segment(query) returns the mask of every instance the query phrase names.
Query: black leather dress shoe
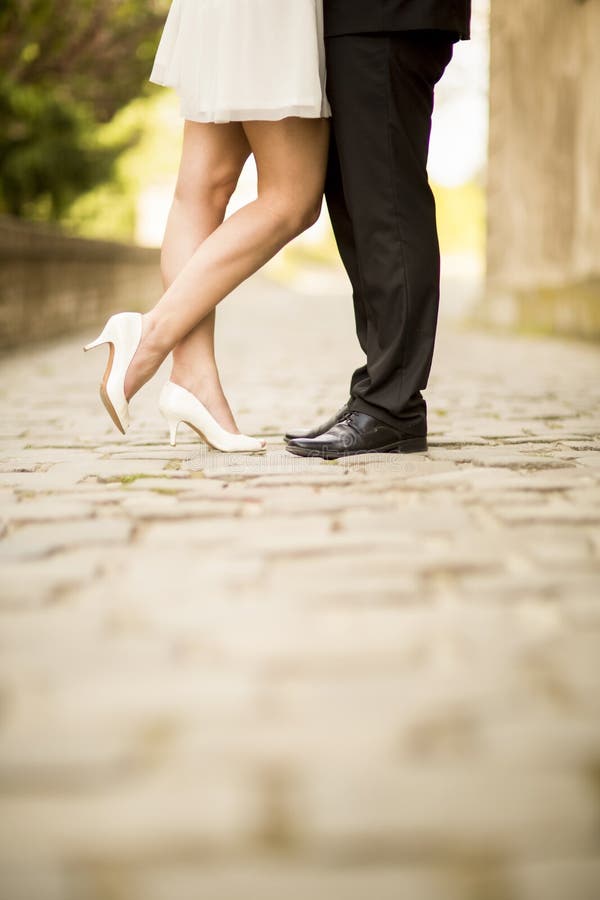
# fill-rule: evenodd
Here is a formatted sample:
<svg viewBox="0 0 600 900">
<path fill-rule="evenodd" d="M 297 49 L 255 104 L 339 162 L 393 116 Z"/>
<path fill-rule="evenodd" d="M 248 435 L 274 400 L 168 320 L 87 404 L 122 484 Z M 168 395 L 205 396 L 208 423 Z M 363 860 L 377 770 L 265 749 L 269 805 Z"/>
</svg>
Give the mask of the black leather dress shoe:
<svg viewBox="0 0 600 900">
<path fill-rule="evenodd" d="M 345 456 L 360 454 L 382 452 L 405 453 L 426 451 L 428 449 L 427 436 L 416 436 L 401 432 L 365 413 L 354 411 L 350 411 L 326 432 L 312 438 L 307 437 L 291 439 L 287 444 L 287 450 L 296 455 L 334 459 Z"/>
<path fill-rule="evenodd" d="M 309 430 L 289 431 L 285 433 L 284 438 L 286 442 L 293 439 L 300 438 L 311 438 L 316 437 L 328 431 L 346 415 L 349 411 L 347 402 L 325 422 Z"/>
</svg>

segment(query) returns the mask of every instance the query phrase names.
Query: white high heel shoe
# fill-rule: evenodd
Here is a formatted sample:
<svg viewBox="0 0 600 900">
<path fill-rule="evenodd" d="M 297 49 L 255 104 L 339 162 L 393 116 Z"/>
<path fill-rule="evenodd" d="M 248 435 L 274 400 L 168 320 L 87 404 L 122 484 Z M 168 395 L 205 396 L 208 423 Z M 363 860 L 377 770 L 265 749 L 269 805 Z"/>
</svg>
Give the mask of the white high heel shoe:
<svg viewBox="0 0 600 900">
<path fill-rule="evenodd" d="M 113 315 L 108 319 L 100 336 L 82 348 L 86 351 L 105 343 L 111 344 L 107 366 L 100 388 L 100 396 L 115 425 L 124 435 L 129 425 L 129 409 L 124 390 L 124 381 L 130 363 L 140 343 L 142 332 L 142 314 L 135 312 L 121 312 Z"/>
<path fill-rule="evenodd" d="M 163 387 L 159 399 L 159 409 L 169 425 L 170 444 L 175 447 L 178 424 L 183 422 L 193 429 L 213 448 L 226 452 L 256 452 L 266 449 L 266 442 L 250 436 L 232 433 L 223 428 L 200 401 L 190 391 L 169 380 Z"/>
</svg>

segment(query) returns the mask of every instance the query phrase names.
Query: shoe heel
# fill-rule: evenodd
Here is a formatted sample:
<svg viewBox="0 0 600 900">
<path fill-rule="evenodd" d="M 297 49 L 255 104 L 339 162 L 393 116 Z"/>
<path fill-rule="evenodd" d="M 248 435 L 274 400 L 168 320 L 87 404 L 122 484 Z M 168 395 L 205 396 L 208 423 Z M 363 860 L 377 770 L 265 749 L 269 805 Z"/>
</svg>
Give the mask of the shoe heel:
<svg viewBox="0 0 600 900">
<path fill-rule="evenodd" d="M 141 313 L 124 312 L 112 315 L 105 324 L 103 330 L 97 338 L 84 346 L 83 350 L 88 351 L 103 344 L 110 344 L 107 363 L 100 387 L 100 393 L 102 401 L 113 422 L 121 433 L 125 434 L 129 426 L 129 407 L 124 388 L 127 371 L 140 343 L 143 329 L 143 318 Z"/>
<path fill-rule="evenodd" d="M 90 342 L 83 347 L 84 353 L 103 344 L 107 343 L 111 340 L 110 333 L 110 320 L 106 324 L 103 330 L 99 336 L 94 340 Z"/>
<path fill-rule="evenodd" d="M 107 341 L 103 333 L 95 340 L 89 343 L 83 347 L 84 353 L 90 350 L 107 342 Z"/>
<path fill-rule="evenodd" d="M 398 453 L 425 452 L 428 450 L 428 442 L 426 436 L 417 437 L 403 439 L 393 452 Z"/>
<path fill-rule="evenodd" d="M 181 420 L 173 419 L 168 421 L 169 435 L 170 446 L 176 446 L 176 440 L 178 427 Z"/>
</svg>

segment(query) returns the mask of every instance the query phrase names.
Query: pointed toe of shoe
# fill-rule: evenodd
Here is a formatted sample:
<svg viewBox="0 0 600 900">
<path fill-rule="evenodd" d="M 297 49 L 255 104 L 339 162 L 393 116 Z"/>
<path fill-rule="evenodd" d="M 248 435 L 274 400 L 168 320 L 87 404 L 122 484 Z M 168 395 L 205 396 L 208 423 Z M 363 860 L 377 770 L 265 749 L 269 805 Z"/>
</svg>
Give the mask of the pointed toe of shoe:
<svg viewBox="0 0 600 900">
<path fill-rule="evenodd" d="M 308 429 L 293 429 L 288 431 L 284 435 L 284 440 L 287 444 L 290 441 L 300 439 L 311 436 L 312 432 Z"/>
<path fill-rule="evenodd" d="M 291 439 L 286 442 L 286 449 L 290 452 L 296 455 L 309 456 L 313 455 L 316 456 L 320 455 L 319 450 L 321 449 L 321 445 L 317 445 L 314 438 L 304 437 L 300 437 Z"/>
<path fill-rule="evenodd" d="M 230 452 L 249 452 L 247 453 L 260 452 L 266 450 L 266 442 L 251 436 L 241 434 L 232 436 L 239 439 L 234 444 L 230 444 L 228 448 Z"/>
</svg>

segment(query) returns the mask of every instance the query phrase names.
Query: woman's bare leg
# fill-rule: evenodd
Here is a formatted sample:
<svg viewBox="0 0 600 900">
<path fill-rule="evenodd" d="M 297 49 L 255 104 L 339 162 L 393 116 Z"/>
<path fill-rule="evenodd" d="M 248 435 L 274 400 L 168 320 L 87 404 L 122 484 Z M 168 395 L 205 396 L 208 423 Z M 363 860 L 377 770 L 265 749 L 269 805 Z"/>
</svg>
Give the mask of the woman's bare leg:
<svg viewBox="0 0 600 900">
<path fill-rule="evenodd" d="M 142 340 L 127 373 L 125 392 L 128 399 L 153 375 L 171 350 L 236 287 L 265 263 L 289 241 L 316 221 L 322 202 L 329 133 L 329 120 L 291 117 L 275 122 L 243 123 L 243 129 L 256 160 L 258 172 L 258 198 L 226 220 L 201 244 L 152 310 L 144 315 Z"/>
<path fill-rule="evenodd" d="M 161 252 L 161 271 L 165 290 L 169 287 L 200 245 L 223 221 L 228 203 L 234 190 L 243 166 L 251 151 L 241 123 L 215 124 L 186 121 L 181 160 L 175 193 L 168 220 Z M 215 357 L 214 337 L 215 325 L 215 309 L 197 324 L 173 349 L 173 363 L 170 380 L 192 392 L 209 410 L 219 423 L 230 432 L 238 433 L 238 429 L 221 385 Z"/>
</svg>

